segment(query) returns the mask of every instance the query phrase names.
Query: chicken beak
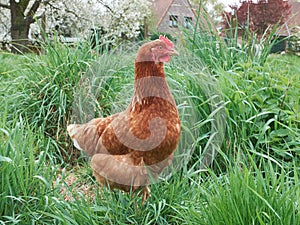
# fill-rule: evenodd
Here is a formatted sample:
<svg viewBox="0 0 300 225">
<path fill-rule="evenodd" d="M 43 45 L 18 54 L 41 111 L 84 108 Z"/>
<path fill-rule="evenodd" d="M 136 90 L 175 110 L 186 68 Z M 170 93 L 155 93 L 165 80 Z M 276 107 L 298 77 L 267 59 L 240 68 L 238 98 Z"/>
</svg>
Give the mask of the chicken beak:
<svg viewBox="0 0 300 225">
<path fill-rule="evenodd" d="M 175 49 L 171 49 L 169 53 L 171 55 L 179 56 L 179 54 Z"/>
</svg>

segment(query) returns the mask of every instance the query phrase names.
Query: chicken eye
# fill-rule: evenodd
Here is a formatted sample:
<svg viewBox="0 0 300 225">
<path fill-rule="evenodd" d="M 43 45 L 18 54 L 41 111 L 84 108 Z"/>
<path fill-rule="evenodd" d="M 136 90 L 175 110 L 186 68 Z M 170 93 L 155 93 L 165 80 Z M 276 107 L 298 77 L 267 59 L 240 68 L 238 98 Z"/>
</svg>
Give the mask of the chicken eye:
<svg viewBox="0 0 300 225">
<path fill-rule="evenodd" d="M 159 49 L 162 49 L 162 46 L 159 46 Z"/>
</svg>

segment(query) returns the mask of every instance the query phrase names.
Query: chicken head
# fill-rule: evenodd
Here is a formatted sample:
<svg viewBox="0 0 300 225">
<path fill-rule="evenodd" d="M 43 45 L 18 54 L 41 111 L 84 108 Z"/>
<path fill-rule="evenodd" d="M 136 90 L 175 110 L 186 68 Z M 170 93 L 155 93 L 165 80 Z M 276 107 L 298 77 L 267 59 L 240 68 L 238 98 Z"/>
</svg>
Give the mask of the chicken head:
<svg viewBox="0 0 300 225">
<path fill-rule="evenodd" d="M 171 56 L 175 55 L 179 55 L 179 53 L 175 50 L 174 45 L 170 40 L 163 36 L 160 36 L 160 38 L 154 41 L 147 43 L 140 47 L 136 58 L 136 62 L 154 61 L 156 63 L 163 62 L 169 62 L 171 58 Z"/>
</svg>

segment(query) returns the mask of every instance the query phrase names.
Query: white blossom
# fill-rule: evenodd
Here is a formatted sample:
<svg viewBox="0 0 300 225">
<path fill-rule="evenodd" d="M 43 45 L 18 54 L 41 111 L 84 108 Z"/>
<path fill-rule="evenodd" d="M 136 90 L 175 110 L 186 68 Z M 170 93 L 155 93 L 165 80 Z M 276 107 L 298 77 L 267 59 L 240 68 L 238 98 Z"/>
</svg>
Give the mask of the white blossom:
<svg viewBox="0 0 300 225">
<path fill-rule="evenodd" d="M 63 1 L 59 0 L 49 0 L 47 1 L 43 1 L 36 14 L 36 18 L 40 18 L 45 14 L 46 22 L 46 32 L 49 36 L 57 31 L 60 35 L 67 36 L 86 38 L 90 35 L 92 28 L 103 29 L 105 32 L 101 38 L 104 40 L 112 40 L 117 41 L 120 37 L 133 38 L 138 36 L 145 18 L 150 16 L 150 2 L 146 0 L 67 0 Z M 1 8 L 0 19 L 0 40 L 9 37 L 10 20 L 9 10 Z M 41 20 L 38 20 L 38 23 L 31 24 L 29 38 L 35 39 L 41 36 Z M 0 0 L 1 3 L 8 4 L 8 0 Z M 35 0 L 31 0 L 30 4 L 31 6 Z M 24 16 L 28 13 L 27 10 Z"/>
</svg>

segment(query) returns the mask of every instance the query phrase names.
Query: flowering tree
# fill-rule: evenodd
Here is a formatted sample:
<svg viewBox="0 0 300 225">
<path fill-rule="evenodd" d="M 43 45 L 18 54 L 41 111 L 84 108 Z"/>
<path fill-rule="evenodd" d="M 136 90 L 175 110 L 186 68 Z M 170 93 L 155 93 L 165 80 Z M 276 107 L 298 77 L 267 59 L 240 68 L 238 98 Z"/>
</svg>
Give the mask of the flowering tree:
<svg viewBox="0 0 300 225">
<path fill-rule="evenodd" d="M 107 1 L 106 5 L 109 5 L 109 8 L 106 8 L 106 12 L 103 18 L 105 20 L 104 27 L 108 35 L 114 38 L 119 38 L 123 36 L 130 38 L 137 37 L 139 34 L 141 26 L 144 24 L 145 18 L 149 17 L 151 12 L 150 9 L 150 2 L 147 0 L 125 0 L 127 1 L 120 0 L 115 1 Z"/>
<path fill-rule="evenodd" d="M 28 39 L 40 36 L 42 30 L 49 34 L 55 31 L 64 36 L 86 37 L 90 28 L 100 28 L 104 29 L 103 38 L 115 41 L 122 37 L 131 38 L 136 37 L 139 33 L 145 19 L 150 16 L 150 4 L 148 0 L 68 0 L 63 1 L 61 0 L 0 0 L 0 7 L 1 11 L 0 24 L 1 33 L 5 33 L 4 38 L 13 40 L 15 49 L 25 51 L 25 47 L 28 43 Z"/>
</svg>

